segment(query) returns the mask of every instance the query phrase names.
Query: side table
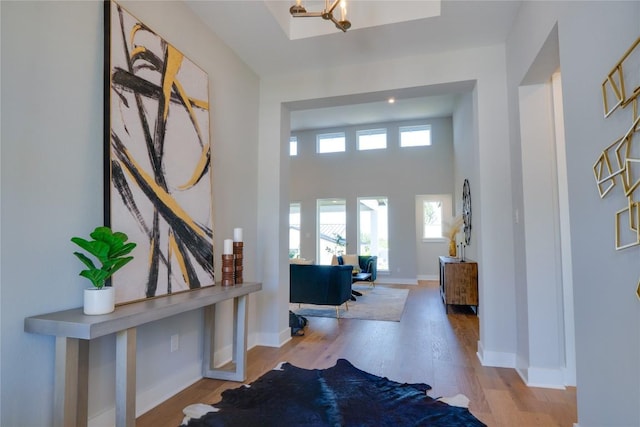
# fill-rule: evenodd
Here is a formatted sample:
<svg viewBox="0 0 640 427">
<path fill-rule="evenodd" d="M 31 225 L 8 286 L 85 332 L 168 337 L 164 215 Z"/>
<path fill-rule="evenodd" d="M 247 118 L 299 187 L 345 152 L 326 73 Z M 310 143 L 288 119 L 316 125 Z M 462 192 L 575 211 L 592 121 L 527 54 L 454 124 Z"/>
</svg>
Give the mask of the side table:
<svg viewBox="0 0 640 427">
<path fill-rule="evenodd" d="M 440 278 L 440 291 L 447 314 L 449 305 L 465 305 L 472 306 L 477 314 L 478 304 L 478 267 L 477 262 L 470 260 L 463 261 L 459 258 L 439 256 Z"/>
</svg>

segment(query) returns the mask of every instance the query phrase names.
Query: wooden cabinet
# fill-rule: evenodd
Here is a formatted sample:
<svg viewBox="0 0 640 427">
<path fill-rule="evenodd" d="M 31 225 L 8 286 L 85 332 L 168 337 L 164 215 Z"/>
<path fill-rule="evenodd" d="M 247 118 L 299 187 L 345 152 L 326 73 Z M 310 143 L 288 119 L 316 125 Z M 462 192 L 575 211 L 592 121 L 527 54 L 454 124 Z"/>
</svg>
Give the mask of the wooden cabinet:
<svg viewBox="0 0 640 427">
<path fill-rule="evenodd" d="M 440 276 L 440 291 L 447 313 L 449 304 L 473 306 L 477 313 L 478 303 L 478 267 L 477 262 L 469 260 L 462 261 L 458 258 L 439 256 Z"/>
</svg>

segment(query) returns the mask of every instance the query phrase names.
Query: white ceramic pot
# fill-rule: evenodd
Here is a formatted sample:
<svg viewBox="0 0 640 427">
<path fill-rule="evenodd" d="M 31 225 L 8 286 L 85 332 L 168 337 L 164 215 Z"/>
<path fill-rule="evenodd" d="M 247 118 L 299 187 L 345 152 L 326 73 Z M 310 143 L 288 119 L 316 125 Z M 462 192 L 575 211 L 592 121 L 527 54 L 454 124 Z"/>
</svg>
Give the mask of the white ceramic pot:
<svg viewBox="0 0 640 427">
<path fill-rule="evenodd" d="M 107 314 L 113 312 L 115 308 L 115 295 L 114 288 L 105 286 L 101 289 L 93 288 L 88 288 L 84 290 L 84 314 L 89 315 L 96 315 Z"/>
</svg>

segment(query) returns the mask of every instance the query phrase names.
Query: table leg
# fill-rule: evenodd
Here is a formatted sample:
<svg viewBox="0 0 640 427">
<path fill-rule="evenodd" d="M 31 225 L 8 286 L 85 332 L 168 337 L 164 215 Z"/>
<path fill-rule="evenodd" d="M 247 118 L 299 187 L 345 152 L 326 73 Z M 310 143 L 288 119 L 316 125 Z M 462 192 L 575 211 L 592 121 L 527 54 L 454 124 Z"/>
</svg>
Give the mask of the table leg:
<svg viewBox="0 0 640 427">
<path fill-rule="evenodd" d="M 63 337 L 56 337 L 54 404 L 54 427 L 67 427 L 71 426 L 86 427 L 88 422 L 88 376 L 89 354 L 89 341 L 80 339 Z"/>
<path fill-rule="evenodd" d="M 205 331 L 204 336 L 205 340 L 203 348 L 204 352 L 203 357 L 203 376 L 209 378 L 234 381 L 244 381 L 246 378 L 247 322 L 248 318 L 247 305 L 247 295 L 234 298 L 233 331 L 233 357 L 234 367 L 230 369 L 222 369 L 214 367 L 214 339 L 215 327 L 214 323 L 215 319 L 215 305 L 205 307 Z"/>
<path fill-rule="evenodd" d="M 215 315 L 216 309 L 215 305 L 212 305 L 204 307 L 204 332 L 203 355 L 203 369 L 202 373 L 204 377 L 208 377 L 210 371 L 215 368 L 214 353 L 215 331 Z"/>
<path fill-rule="evenodd" d="M 247 295 L 234 299 L 234 323 L 235 327 L 234 332 L 234 356 L 236 367 L 237 379 L 243 382 L 246 376 L 247 350 L 247 323 L 248 319 L 247 304 Z"/>
<path fill-rule="evenodd" d="M 116 337 L 116 427 L 135 427 L 136 389 L 136 328 L 129 329 L 117 332 Z"/>
</svg>

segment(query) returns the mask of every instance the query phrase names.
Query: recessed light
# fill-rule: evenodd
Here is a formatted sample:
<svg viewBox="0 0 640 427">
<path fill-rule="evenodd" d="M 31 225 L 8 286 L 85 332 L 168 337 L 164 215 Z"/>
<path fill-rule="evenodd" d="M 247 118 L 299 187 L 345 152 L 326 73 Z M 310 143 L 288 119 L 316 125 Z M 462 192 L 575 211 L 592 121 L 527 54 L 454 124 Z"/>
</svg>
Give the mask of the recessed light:
<svg viewBox="0 0 640 427">
<path fill-rule="evenodd" d="M 395 98 L 392 97 L 388 99 L 388 103 L 391 104 L 395 103 Z"/>
</svg>

